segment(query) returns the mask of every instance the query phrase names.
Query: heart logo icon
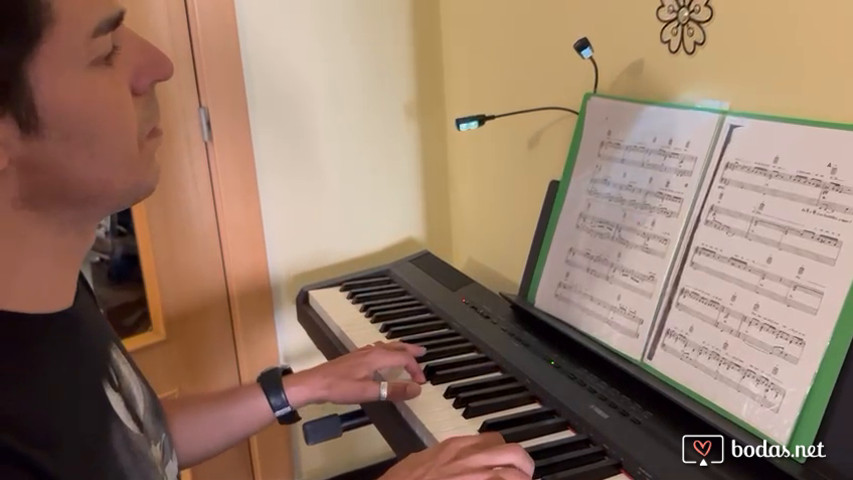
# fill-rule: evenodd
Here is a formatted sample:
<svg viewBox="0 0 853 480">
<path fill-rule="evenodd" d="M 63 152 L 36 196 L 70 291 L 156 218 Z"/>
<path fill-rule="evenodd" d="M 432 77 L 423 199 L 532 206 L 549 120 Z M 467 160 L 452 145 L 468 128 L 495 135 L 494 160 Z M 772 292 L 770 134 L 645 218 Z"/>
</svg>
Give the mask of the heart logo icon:
<svg viewBox="0 0 853 480">
<path fill-rule="evenodd" d="M 692 443 L 694 448 L 701 456 L 706 457 L 710 453 L 712 442 L 709 440 L 702 441 L 696 440 Z"/>
</svg>

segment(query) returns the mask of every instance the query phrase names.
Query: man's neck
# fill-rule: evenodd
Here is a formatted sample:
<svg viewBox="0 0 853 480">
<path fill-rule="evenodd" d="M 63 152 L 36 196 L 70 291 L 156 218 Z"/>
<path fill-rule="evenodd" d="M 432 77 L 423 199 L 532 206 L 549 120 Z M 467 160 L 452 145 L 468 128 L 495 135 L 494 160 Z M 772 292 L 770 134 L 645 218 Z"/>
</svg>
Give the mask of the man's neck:
<svg viewBox="0 0 853 480">
<path fill-rule="evenodd" d="M 58 223 L 38 214 L 24 211 L 4 211 L 0 205 L 0 274 L 0 310 L 24 313 L 53 313 L 69 308 L 73 303 L 76 291 L 78 274 L 94 238 L 95 226 L 76 222 Z"/>
</svg>

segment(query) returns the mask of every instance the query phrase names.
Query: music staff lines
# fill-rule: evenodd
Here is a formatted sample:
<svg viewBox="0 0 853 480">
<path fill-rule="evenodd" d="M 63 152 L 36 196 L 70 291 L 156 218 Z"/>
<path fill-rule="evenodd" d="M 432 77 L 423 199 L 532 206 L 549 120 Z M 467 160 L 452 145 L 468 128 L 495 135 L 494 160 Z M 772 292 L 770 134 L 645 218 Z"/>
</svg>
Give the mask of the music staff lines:
<svg viewBox="0 0 853 480">
<path fill-rule="evenodd" d="M 843 242 L 837 238 L 807 230 L 787 226 L 752 215 L 747 214 L 715 205 L 711 205 L 708 216 L 703 224 L 717 230 L 784 251 L 831 266 L 835 265 L 840 254 Z M 789 237 L 793 237 L 815 243 L 817 248 L 825 249 L 833 253 L 833 255 L 826 255 L 807 248 L 799 247 L 792 243 L 784 241 Z M 749 223 L 746 229 L 724 223 L 716 219 L 719 215 Z M 761 229 L 766 229 L 781 235 L 777 239 L 755 232 Z"/>
<path fill-rule="evenodd" d="M 753 175 L 761 176 L 771 180 L 779 180 L 791 183 L 808 186 L 820 189 L 822 193 L 833 192 L 848 195 L 853 195 L 853 188 L 843 185 L 838 182 L 828 181 L 822 179 L 799 174 L 792 174 L 776 171 L 772 171 L 764 167 L 747 165 L 736 162 L 726 162 L 725 170 L 738 171 Z"/>
<path fill-rule="evenodd" d="M 783 328 L 778 328 L 766 322 L 726 306 L 694 290 L 687 288 L 682 288 L 676 302 L 676 309 L 742 341 L 748 346 L 764 353 L 778 357 L 794 365 L 798 364 L 805 348 L 806 341 L 801 337 L 791 333 Z M 688 300 L 698 303 L 714 312 L 714 317 L 691 306 L 684 300 Z M 734 327 L 728 323 L 729 317 L 739 324 Z M 774 344 L 764 340 L 773 338 Z M 795 354 L 790 351 L 799 352 Z"/>
<path fill-rule="evenodd" d="M 614 183 L 609 181 L 609 179 L 592 179 L 587 190 L 588 195 L 592 197 L 601 199 L 613 204 L 637 210 L 656 214 L 671 218 L 680 214 L 683 202 L 683 198 L 663 192 L 639 188 L 629 184 Z M 606 186 L 619 191 L 642 195 L 642 200 L 637 199 L 627 198 L 620 194 L 604 190 L 599 190 L 596 185 Z M 650 196 L 661 201 L 661 205 L 655 205 L 646 201 Z M 662 204 L 668 202 L 676 203 L 678 206 L 677 210 L 668 208 Z"/>
<path fill-rule="evenodd" d="M 662 147 L 648 147 L 643 145 L 633 144 L 626 144 L 620 141 L 605 140 L 601 142 L 599 149 L 600 154 L 605 150 L 610 149 L 623 152 L 625 154 L 629 154 L 636 153 L 642 155 L 657 155 L 661 157 L 665 160 L 672 159 L 680 163 L 687 162 L 695 164 L 698 156 L 689 154 L 670 151 Z"/>
<path fill-rule="evenodd" d="M 616 331 L 631 338 L 639 338 L 640 332 L 640 327 L 643 323 L 642 319 L 632 312 L 614 305 L 585 292 L 573 285 L 563 282 L 559 282 L 554 296 L 559 300 L 565 303 L 573 306 L 585 314 L 608 325 Z M 634 328 L 630 328 L 617 321 L 610 317 L 592 309 L 586 304 L 592 304 L 604 310 L 609 313 L 624 319 L 634 325 Z M 583 298 L 582 302 L 572 298 L 571 293 Z M 561 291 L 569 292 L 564 294 Z"/>
<path fill-rule="evenodd" d="M 744 190 L 751 191 L 789 200 L 811 206 L 846 214 L 853 213 L 853 207 L 836 202 L 827 201 L 819 197 L 815 198 L 765 186 L 740 181 L 724 177 L 721 177 L 720 182 L 721 184 L 735 187 Z"/>
<path fill-rule="evenodd" d="M 627 165 L 663 173 L 675 174 L 677 177 L 692 176 L 696 165 L 697 157 L 689 154 L 670 151 L 660 147 L 648 147 L 640 145 L 626 145 L 621 142 L 604 141 L 600 144 L 598 156 L 601 161 Z M 659 158 L 661 162 L 654 162 L 646 158 Z M 685 162 L 690 164 L 689 168 L 684 167 Z M 641 158 L 627 158 L 632 156 L 638 156 Z M 671 166 L 667 163 L 676 163 Z"/>
<path fill-rule="evenodd" d="M 672 328 L 667 328 L 661 345 L 661 349 L 700 371 L 704 374 L 748 397 L 761 406 L 778 414 L 787 392 L 785 388 L 754 370 L 743 365 L 727 356 L 691 340 L 685 335 Z"/>
<path fill-rule="evenodd" d="M 602 155 L 599 160 L 611 163 L 615 163 L 632 166 L 658 172 L 674 174 L 678 177 L 692 176 L 693 172 L 693 169 L 675 167 L 649 162 L 642 160 L 632 160 L 621 157 Z"/>
<path fill-rule="evenodd" d="M 570 267 L 584 272 L 594 277 L 619 286 L 627 290 L 647 298 L 652 298 L 655 281 L 655 274 L 645 274 L 611 261 L 606 257 L 602 255 L 594 255 L 589 252 L 583 252 L 579 254 L 593 265 L 598 265 L 605 268 L 606 272 L 595 269 L 592 265 L 585 265 L 580 262 L 572 260 L 576 253 L 574 248 L 570 248 L 567 256 L 565 260 L 565 264 Z M 641 284 L 650 284 L 651 290 L 642 289 Z"/>
<path fill-rule="evenodd" d="M 704 247 L 697 247 L 691 259 L 690 267 L 771 299 L 788 306 L 816 316 L 824 296 L 824 292 L 766 270 L 753 266 L 742 260 L 724 256 Z M 699 262 L 703 258 L 708 258 L 717 263 L 752 275 L 759 279 L 755 282 L 751 282 Z M 764 286 L 759 283 L 766 280 L 787 288 L 784 295 Z M 803 303 L 810 300 L 811 304 Z"/>
<path fill-rule="evenodd" d="M 631 249 L 635 249 L 660 258 L 665 258 L 666 254 L 665 250 L 656 249 L 646 244 L 652 241 L 666 247 L 669 243 L 669 238 L 640 229 L 581 212 L 576 223 L 576 228 L 596 238 L 610 241 Z M 635 241 L 632 237 L 638 237 Z"/>
<path fill-rule="evenodd" d="M 643 194 L 644 197 L 651 196 L 663 202 L 672 202 L 681 205 L 683 202 L 683 198 L 663 191 L 646 189 L 634 186 L 635 185 L 613 182 L 608 178 L 592 178 L 589 183 L 591 185 L 600 185 L 616 189 L 616 190 Z"/>
</svg>

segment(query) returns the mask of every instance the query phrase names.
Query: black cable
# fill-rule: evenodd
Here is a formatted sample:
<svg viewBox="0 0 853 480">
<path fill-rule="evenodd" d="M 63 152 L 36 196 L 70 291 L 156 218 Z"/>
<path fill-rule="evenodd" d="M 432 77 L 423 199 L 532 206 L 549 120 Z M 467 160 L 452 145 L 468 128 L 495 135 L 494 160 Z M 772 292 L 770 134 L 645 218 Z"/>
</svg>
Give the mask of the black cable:
<svg viewBox="0 0 853 480">
<path fill-rule="evenodd" d="M 455 122 L 457 130 L 462 131 L 472 130 L 481 127 L 487 122 L 495 119 L 532 112 L 551 110 L 564 111 L 579 116 L 579 112 L 573 109 L 555 106 L 547 106 L 510 112 L 496 115 L 477 114 L 464 117 L 456 118 Z M 575 43 L 574 48 L 582 58 L 586 58 L 591 61 L 594 69 L 594 83 L 593 94 L 597 93 L 599 82 L 599 69 L 596 61 L 592 55 L 592 48 L 588 40 L 584 37 Z"/>
<path fill-rule="evenodd" d="M 599 72 L 597 64 L 594 58 L 595 57 L 590 57 L 590 59 L 593 65 L 594 69 L 594 88 L 593 93 L 597 93 L 598 86 L 599 80 Z"/>
<path fill-rule="evenodd" d="M 521 114 L 539 111 L 550 110 L 556 110 L 569 112 L 579 116 L 579 112 L 575 110 L 563 107 L 553 106 L 549 106 L 547 107 L 542 107 L 511 112 L 493 116 L 493 119 L 495 119 L 513 115 Z"/>
</svg>

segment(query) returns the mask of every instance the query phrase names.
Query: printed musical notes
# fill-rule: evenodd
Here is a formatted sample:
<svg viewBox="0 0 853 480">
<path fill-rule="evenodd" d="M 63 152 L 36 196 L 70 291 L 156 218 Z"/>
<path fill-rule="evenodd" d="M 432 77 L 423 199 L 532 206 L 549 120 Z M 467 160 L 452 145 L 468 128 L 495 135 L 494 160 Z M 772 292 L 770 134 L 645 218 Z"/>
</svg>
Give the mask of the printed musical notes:
<svg viewBox="0 0 853 480">
<path fill-rule="evenodd" d="M 650 255 L 663 259 L 666 254 L 666 248 L 670 242 L 667 237 L 623 224 L 580 212 L 576 226 L 578 230 L 586 233 L 594 238 L 613 242 L 626 248 L 638 250 Z"/>
<path fill-rule="evenodd" d="M 643 273 L 614 262 L 602 255 L 585 251 L 580 253 L 576 252 L 574 248 L 570 248 L 565 262 L 570 268 L 585 272 L 593 277 L 605 280 L 611 284 L 652 299 L 657 276 L 653 273 Z"/>
<path fill-rule="evenodd" d="M 729 256 L 723 256 L 705 247 L 696 247 L 689 264 L 691 268 L 707 274 L 804 312 L 814 315 L 818 312 L 824 293 L 820 290 L 776 274 L 771 271 L 754 266 L 745 261 Z M 772 283 L 781 288 L 766 284 Z"/>
<path fill-rule="evenodd" d="M 724 167 L 724 171 L 719 180 L 721 185 L 788 200 L 829 212 L 849 215 L 853 213 L 853 188 L 836 181 L 826 180 L 812 175 L 792 174 L 776 169 L 772 169 L 762 166 L 746 164 L 736 161 L 727 161 Z M 764 181 L 763 185 L 750 180 L 756 177 Z"/>
<path fill-rule="evenodd" d="M 647 341 L 685 224 L 694 207 L 707 156 L 720 116 L 713 113 L 670 109 L 596 97 L 590 99 L 585 113 L 583 133 L 564 194 L 555 209 L 559 211 L 534 301 L 538 308 L 638 360 L 642 357 Z"/>
<path fill-rule="evenodd" d="M 835 265 L 843 244 L 838 238 L 824 234 L 818 234 L 813 231 L 787 226 L 779 222 L 767 220 L 758 215 L 750 215 L 731 209 L 712 204 L 709 210 L 709 214 L 704 221 L 705 225 L 731 235 L 735 235 L 768 246 L 829 265 Z"/>
<path fill-rule="evenodd" d="M 683 198 L 660 190 L 645 189 L 632 184 L 614 182 L 606 178 L 593 178 L 587 191 L 589 196 L 609 202 L 616 205 L 639 211 L 671 218 L 680 214 L 683 203 Z"/>
<path fill-rule="evenodd" d="M 579 286 L 559 281 L 555 294 L 556 298 L 591 318 L 601 322 L 620 334 L 635 339 L 640 337 L 640 327 L 645 321 L 634 312 L 624 307 L 617 306 L 586 292 Z"/>
<path fill-rule="evenodd" d="M 779 383 L 771 379 L 768 375 L 761 373 L 728 355 L 716 349 L 691 340 L 689 334 L 685 334 L 674 328 L 667 328 L 661 343 L 661 350 L 673 356 L 676 360 L 684 363 L 705 375 L 699 379 L 707 381 L 709 376 L 714 381 L 735 391 L 738 395 L 749 399 L 756 404 L 774 413 L 778 413 L 787 393 L 786 389 Z"/>
<path fill-rule="evenodd" d="M 693 175 L 697 161 L 697 156 L 686 153 L 673 151 L 660 147 L 651 147 L 640 144 L 632 144 L 619 141 L 608 141 L 601 141 L 598 156 L 603 161 L 627 165 L 665 174 L 671 174 L 677 177 L 687 177 Z"/>
<path fill-rule="evenodd" d="M 718 300 L 714 300 L 708 296 L 691 287 L 682 287 L 675 303 L 675 308 L 719 330 L 736 339 L 740 339 L 744 344 L 764 353 L 776 356 L 792 364 L 797 364 L 802 355 L 806 343 L 801 334 L 793 333 L 788 329 L 780 326 L 775 326 L 771 321 L 762 319 L 757 315 L 750 315 L 726 306 Z"/>
<path fill-rule="evenodd" d="M 695 220 L 695 232 L 684 250 L 683 267 L 669 291 L 667 306 L 645 357 L 649 365 L 732 413 L 772 439 L 784 444 L 789 441 L 839 318 L 853 280 L 853 166 L 828 160 L 841 151 L 853 151 L 853 132 L 817 128 L 731 116 L 723 123 L 713 155 L 705 201 Z M 736 376 L 717 375 L 702 347 L 737 363 L 744 374 L 752 371 L 749 383 L 735 366 Z M 696 376 L 697 368 L 706 375 Z"/>
<path fill-rule="evenodd" d="M 800 174 L 790 174 L 777 170 L 772 170 L 762 166 L 742 164 L 737 161 L 727 161 L 725 165 L 726 170 L 738 171 L 763 177 L 769 180 L 778 180 L 790 183 L 812 187 L 819 189 L 822 193 L 833 192 L 853 196 L 853 188 L 842 184 L 836 181 L 828 181 L 821 178 Z"/>
</svg>

